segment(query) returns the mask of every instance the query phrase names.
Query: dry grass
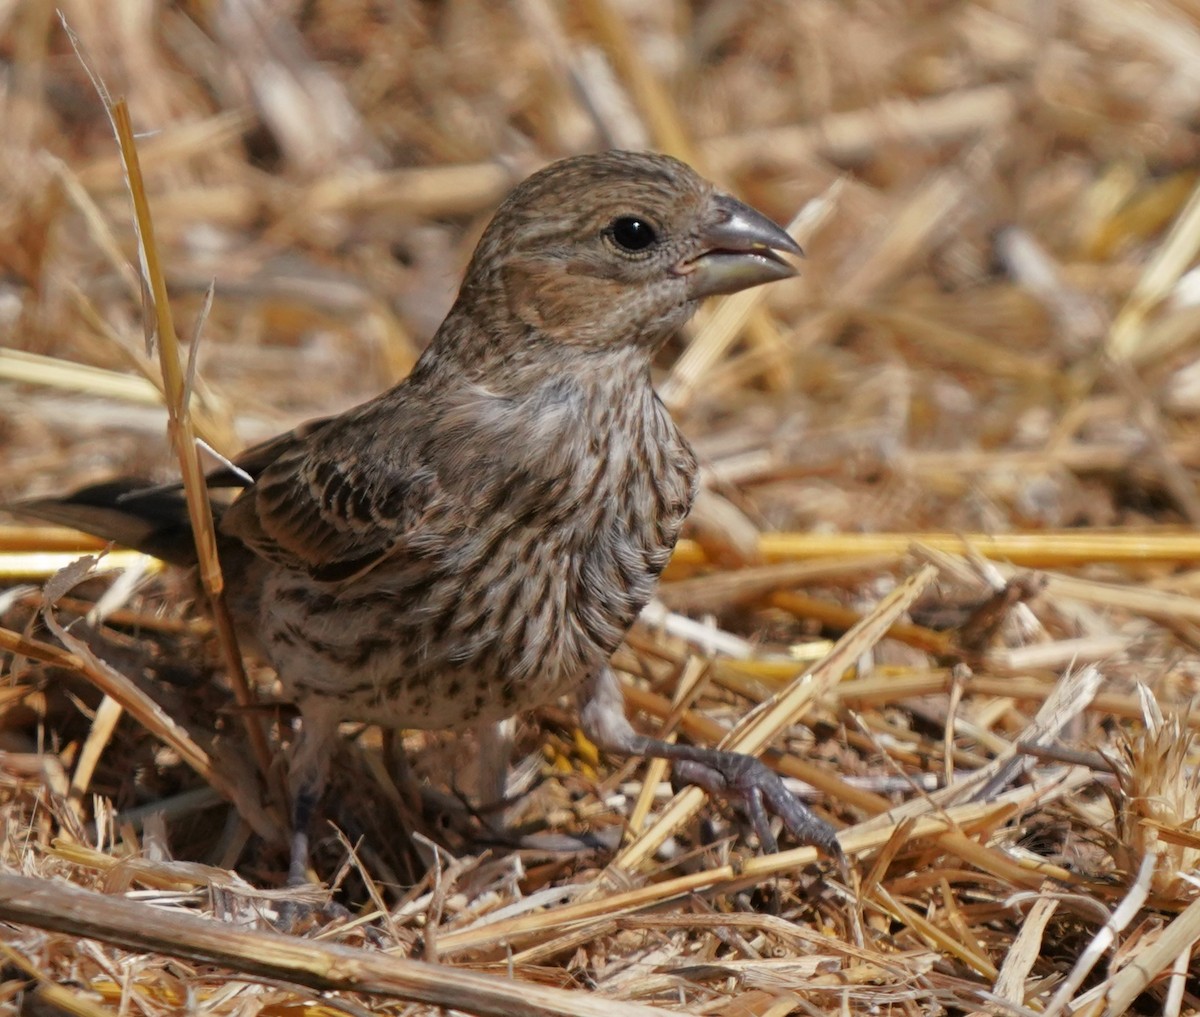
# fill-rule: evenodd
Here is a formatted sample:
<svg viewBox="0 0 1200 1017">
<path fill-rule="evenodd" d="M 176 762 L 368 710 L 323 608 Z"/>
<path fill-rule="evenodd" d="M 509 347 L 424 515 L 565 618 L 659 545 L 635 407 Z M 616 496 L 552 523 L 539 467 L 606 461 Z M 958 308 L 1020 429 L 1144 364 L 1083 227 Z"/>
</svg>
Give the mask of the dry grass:
<svg viewBox="0 0 1200 1017">
<path fill-rule="evenodd" d="M 540 835 L 576 835 L 573 851 L 492 843 L 455 793 L 470 782 L 469 739 L 405 734 L 424 800 L 396 775 L 380 732 L 353 728 L 334 766 L 339 792 L 319 871 L 364 918 L 289 940 L 268 931 L 283 865 L 272 753 L 291 738 L 290 716 L 272 705 L 272 674 L 252 661 L 239 707 L 213 625 L 189 606 L 181 578 L 115 552 L 93 574 L 72 562 L 87 542 L 53 531 L 0 525 L 0 1012 L 283 1014 L 425 1011 L 436 1005 L 478 1013 L 989 1014 L 1200 1013 L 1198 717 L 1187 711 L 1200 683 L 1200 133 L 1200 6 L 1193 0 L 886 2 L 807 0 L 417 2 L 68 0 L 61 5 L 95 72 L 129 106 L 174 325 L 186 340 L 178 377 L 148 347 L 130 196 L 107 116 L 49 3 L 0 1 L 0 347 L 0 500 L 60 492 L 120 472 L 179 476 L 167 424 L 223 452 L 366 398 L 405 373 L 440 319 L 489 209 L 525 173 L 556 156 L 612 145 L 651 146 L 686 158 L 792 228 L 810 253 L 802 279 L 715 304 L 662 359 L 661 389 L 706 462 L 706 489 L 656 604 L 619 654 L 637 724 L 710 744 L 725 738 L 759 750 L 842 827 L 851 883 L 803 848 L 759 855 L 735 816 L 691 789 L 672 799 L 660 765 L 600 761 L 559 709 L 523 721 L 513 817 Z"/>
</svg>

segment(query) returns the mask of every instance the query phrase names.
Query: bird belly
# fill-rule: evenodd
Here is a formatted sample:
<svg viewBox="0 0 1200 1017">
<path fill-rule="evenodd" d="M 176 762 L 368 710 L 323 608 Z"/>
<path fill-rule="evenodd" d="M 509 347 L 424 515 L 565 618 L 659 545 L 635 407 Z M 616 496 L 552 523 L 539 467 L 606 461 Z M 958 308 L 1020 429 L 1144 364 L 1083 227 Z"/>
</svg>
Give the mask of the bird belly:
<svg viewBox="0 0 1200 1017">
<path fill-rule="evenodd" d="M 434 565 L 381 567 L 369 582 L 357 582 L 346 589 L 316 590 L 308 576 L 280 569 L 270 577 L 263 600 L 261 641 L 277 671 L 285 697 L 301 704 L 315 699 L 334 704 L 341 719 L 423 729 L 458 728 L 502 718 L 551 701 L 575 688 L 589 670 L 606 662 L 649 597 L 672 548 L 677 528 L 666 533 L 651 524 L 630 526 L 629 514 L 606 511 L 603 518 L 574 516 L 553 528 L 516 527 L 501 536 L 483 533 L 454 541 L 455 551 Z"/>
</svg>

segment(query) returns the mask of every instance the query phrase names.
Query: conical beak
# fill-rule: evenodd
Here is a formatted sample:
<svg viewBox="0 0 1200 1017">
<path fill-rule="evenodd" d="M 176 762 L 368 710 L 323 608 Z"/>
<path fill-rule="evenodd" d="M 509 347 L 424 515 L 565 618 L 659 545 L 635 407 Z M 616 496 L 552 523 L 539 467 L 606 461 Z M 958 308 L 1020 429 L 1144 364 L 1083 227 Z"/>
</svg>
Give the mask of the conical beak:
<svg viewBox="0 0 1200 1017">
<path fill-rule="evenodd" d="M 721 194 L 713 198 L 714 221 L 703 230 L 700 240 L 704 248 L 700 254 L 679 264 L 676 271 L 687 276 L 689 297 L 693 299 L 732 293 L 761 284 L 794 276 L 798 270 L 776 253 L 781 251 L 802 257 L 803 251 L 790 235 L 761 213 L 729 196 Z"/>
</svg>

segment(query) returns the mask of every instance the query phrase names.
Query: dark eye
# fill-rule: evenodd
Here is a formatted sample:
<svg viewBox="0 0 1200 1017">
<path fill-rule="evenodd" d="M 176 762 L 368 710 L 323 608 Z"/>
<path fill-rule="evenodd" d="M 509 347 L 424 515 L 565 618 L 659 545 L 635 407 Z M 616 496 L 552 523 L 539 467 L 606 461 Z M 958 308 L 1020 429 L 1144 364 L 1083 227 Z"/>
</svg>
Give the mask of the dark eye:
<svg viewBox="0 0 1200 1017">
<path fill-rule="evenodd" d="M 621 248 L 630 252 L 642 252 L 658 241 L 655 229 L 643 219 L 630 216 L 616 218 L 609 226 L 609 232 L 614 242 Z"/>
</svg>

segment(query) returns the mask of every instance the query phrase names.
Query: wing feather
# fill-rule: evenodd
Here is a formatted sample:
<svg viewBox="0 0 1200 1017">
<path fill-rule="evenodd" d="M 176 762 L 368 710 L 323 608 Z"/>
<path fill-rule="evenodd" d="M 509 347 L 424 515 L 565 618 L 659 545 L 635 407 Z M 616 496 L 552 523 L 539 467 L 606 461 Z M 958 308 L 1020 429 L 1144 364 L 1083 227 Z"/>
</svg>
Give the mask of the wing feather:
<svg viewBox="0 0 1200 1017">
<path fill-rule="evenodd" d="M 581 424 L 582 391 L 571 379 L 555 378 L 519 396 L 498 393 L 473 384 L 432 393 L 400 386 L 388 397 L 304 431 L 291 433 L 251 450 L 238 464 L 257 479 L 254 486 L 242 494 L 225 513 L 221 528 L 273 562 L 307 572 L 318 580 L 343 583 L 368 572 L 388 558 L 407 551 L 415 556 L 434 553 L 440 541 L 452 545 L 456 533 L 494 524 L 499 518 L 529 519 L 542 507 L 558 503 L 577 475 L 579 451 L 565 436 Z"/>
<path fill-rule="evenodd" d="M 222 518 L 222 531 L 241 540 L 265 558 L 323 581 L 343 581 L 372 568 L 415 530 L 437 494 L 436 477 L 422 463 L 410 437 L 414 428 L 405 427 L 405 402 L 384 409 L 373 403 L 343 416 L 282 436 L 249 451 L 237 464 L 255 477 L 255 484 L 235 501 Z"/>
</svg>

